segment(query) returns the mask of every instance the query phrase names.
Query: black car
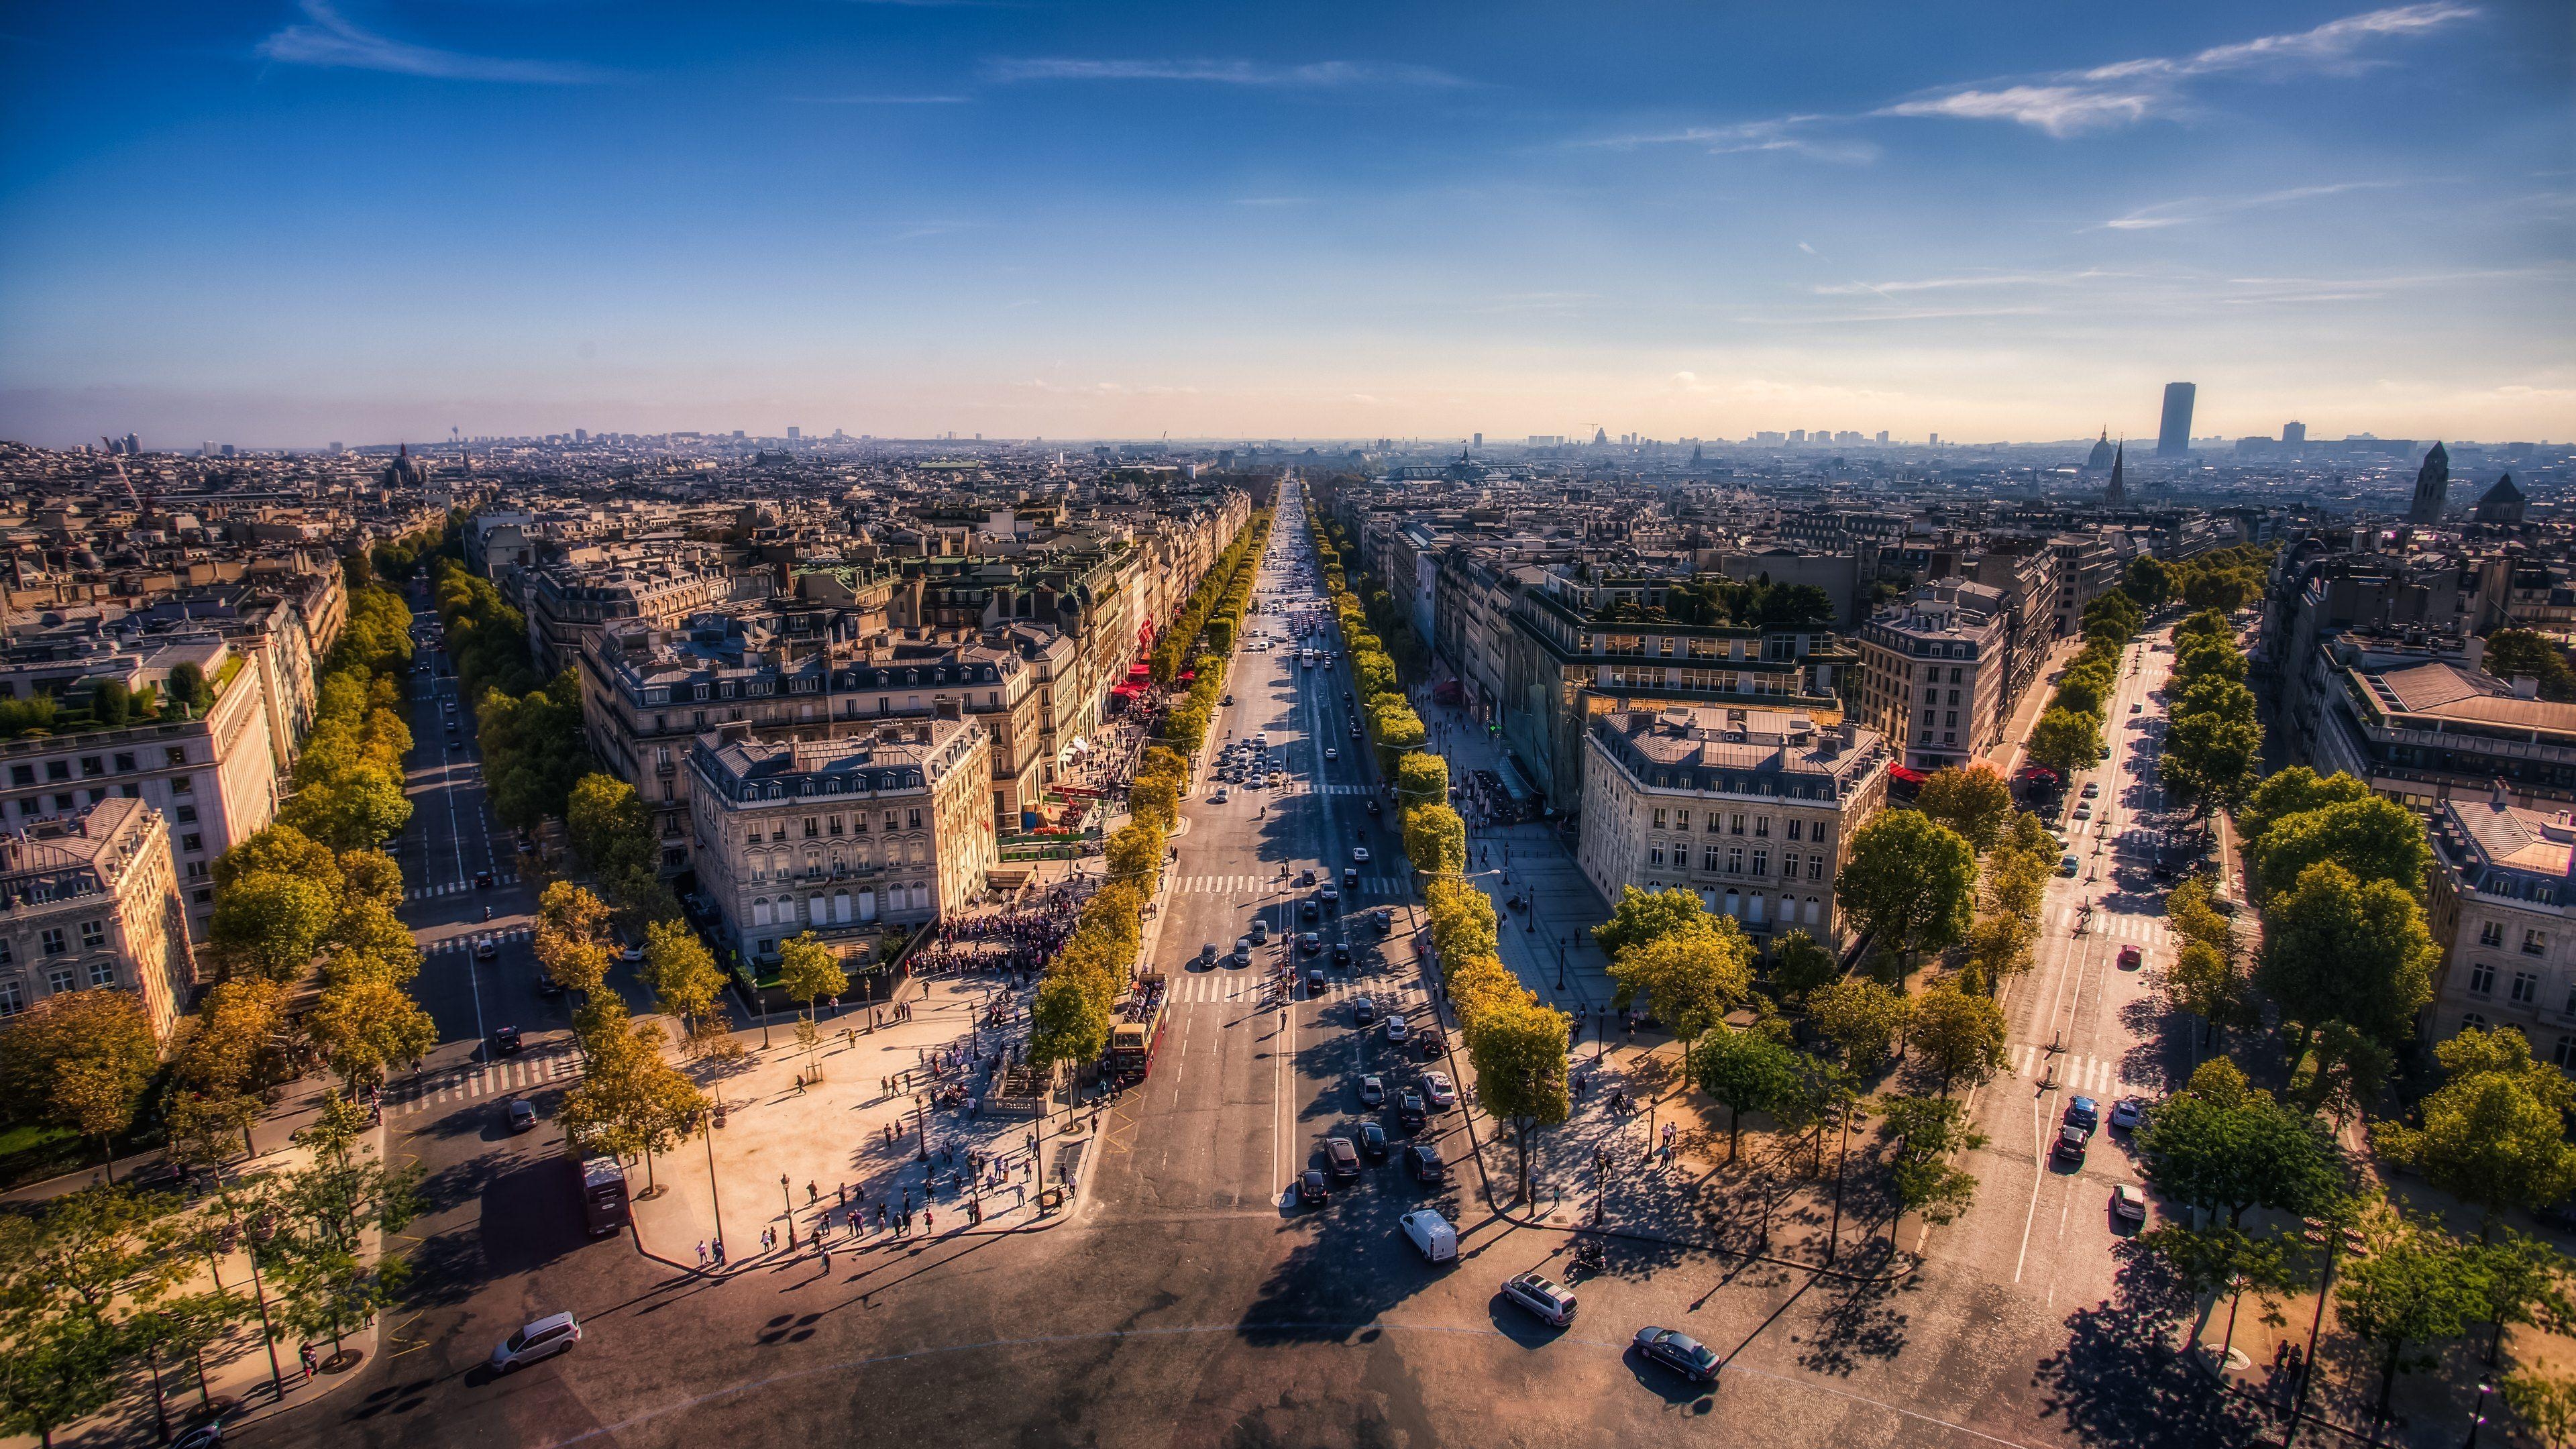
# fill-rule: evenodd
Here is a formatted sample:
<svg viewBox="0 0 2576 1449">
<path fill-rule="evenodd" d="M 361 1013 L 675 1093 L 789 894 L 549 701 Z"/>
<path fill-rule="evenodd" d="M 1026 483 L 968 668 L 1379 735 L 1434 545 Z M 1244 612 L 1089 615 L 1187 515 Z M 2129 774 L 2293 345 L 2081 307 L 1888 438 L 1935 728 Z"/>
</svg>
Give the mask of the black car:
<svg viewBox="0 0 2576 1449">
<path fill-rule="evenodd" d="M 506 1025 L 495 1029 L 494 1042 L 497 1052 L 502 1055 L 514 1055 L 519 1053 L 522 1046 L 520 1030 L 516 1027 Z"/>
<path fill-rule="evenodd" d="M 1369 816 L 1378 816 L 1382 814 L 1382 808 L 1379 801 L 1373 797 L 1365 802 L 1364 810 Z"/>
<path fill-rule="evenodd" d="M 474 886 L 478 888 L 488 888 L 493 886 L 495 882 L 494 873 L 488 869 L 476 871 L 473 880 Z"/>
<path fill-rule="evenodd" d="M 1325 1203 L 1329 1197 L 1329 1187 L 1324 1173 L 1319 1169 L 1309 1168 L 1302 1173 L 1297 1182 L 1297 1196 L 1302 1203 L 1313 1205 Z"/>
<path fill-rule="evenodd" d="M 1417 1141 L 1408 1144 L 1405 1154 L 1406 1165 L 1417 1179 L 1425 1183 L 1441 1183 L 1446 1181 L 1446 1164 L 1436 1144 L 1428 1141 Z"/>
<path fill-rule="evenodd" d="M 1310 969 L 1306 977 L 1306 986 L 1309 996 L 1319 996 L 1325 989 L 1326 979 L 1321 969 Z"/>
<path fill-rule="evenodd" d="M 1417 1090 L 1407 1089 L 1399 1093 L 1397 1113 L 1400 1122 L 1407 1127 L 1420 1127 L 1427 1119 L 1427 1108 L 1423 1097 Z"/>
<path fill-rule="evenodd" d="M 1636 1348 L 1645 1356 L 1667 1366 L 1697 1382 L 1714 1383 L 1722 1366 L 1715 1352 L 1679 1330 L 1648 1327 L 1639 1330 L 1633 1341 Z"/>
<path fill-rule="evenodd" d="M 1332 949 L 1332 960 L 1336 967 L 1348 968 L 1352 961 L 1350 949 L 1345 945 L 1336 944 Z"/>
<path fill-rule="evenodd" d="M 1358 1146 L 1364 1156 L 1373 1159 L 1384 1159 L 1389 1150 L 1389 1139 L 1383 1127 L 1375 1122 L 1362 1123 L 1358 1130 Z"/>
</svg>

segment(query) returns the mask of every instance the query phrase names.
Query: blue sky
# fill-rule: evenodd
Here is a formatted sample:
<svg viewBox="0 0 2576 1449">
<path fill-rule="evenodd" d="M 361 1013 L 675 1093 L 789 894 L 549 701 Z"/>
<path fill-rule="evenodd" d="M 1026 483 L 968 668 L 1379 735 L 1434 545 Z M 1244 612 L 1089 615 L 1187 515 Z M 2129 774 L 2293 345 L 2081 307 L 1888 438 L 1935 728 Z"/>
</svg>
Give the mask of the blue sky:
<svg viewBox="0 0 2576 1449">
<path fill-rule="evenodd" d="M 2165 380 L 2199 383 L 2199 431 L 2522 439 L 2576 434 L 2576 34 L 2561 3 L 1981 4 L 1201 5 L 344 0 L 195 4 L 94 0 L 0 17 L 0 435 L 54 444 L 133 429 L 151 445 L 294 444 L 573 429 L 1087 436 L 1514 436 L 1606 428 L 1674 438 L 1804 426 L 1985 440 L 2152 433 Z"/>
</svg>

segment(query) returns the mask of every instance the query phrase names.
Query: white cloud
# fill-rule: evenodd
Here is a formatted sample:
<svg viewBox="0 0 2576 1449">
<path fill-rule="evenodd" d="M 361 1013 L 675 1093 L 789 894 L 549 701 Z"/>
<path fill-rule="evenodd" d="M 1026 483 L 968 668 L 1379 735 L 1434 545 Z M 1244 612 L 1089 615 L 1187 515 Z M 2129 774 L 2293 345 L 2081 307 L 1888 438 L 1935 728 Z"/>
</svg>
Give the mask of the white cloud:
<svg viewBox="0 0 2576 1449">
<path fill-rule="evenodd" d="M 2098 224 L 2101 230 L 2152 230 L 2207 221 L 2222 215 L 2363 190 L 2389 189 L 2410 183 L 2394 180 L 2374 180 L 2312 185 L 2238 197 L 2194 197 L 2150 205 Z"/>
<path fill-rule="evenodd" d="M 1802 240 L 1797 243 L 1797 249 L 1810 256 L 1818 255 L 1816 248 Z"/>
<path fill-rule="evenodd" d="M 1817 295 L 1831 296 L 1868 294 L 1885 295 L 1908 292 L 1994 287 L 2066 286 L 2122 277 L 2127 274 L 2091 269 L 2058 273 L 1977 273 L 1968 275 L 1871 283 L 1858 281 L 1819 285 L 1811 289 Z"/>
<path fill-rule="evenodd" d="M 1685 145 L 1698 147 L 1713 155 L 1783 152 L 1807 159 L 1863 165 L 1878 158 L 1880 148 L 1864 140 L 1818 134 L 1818 128 L 1842 119 L 1824 115 L 1798 115 L 1718 127 L 1690 127 L 1670 131 L 1613 136 L 1577 143 L 1585 147 L 1624 150 L 1652 146 Z"/>
<path fill-rule="evenodd" d="M 996 59 L 985 70 L 996 81 L 1144 81 L 1216 84 L 1253 87 L 1320 89 L 1396 85 L 1455 87 L 1468 84 L 1456 76 L 1428 67 L 1333 60 L 1287 65 L 1236 59 L 1096 59 L 1037 57 Z"/>
<path fill-rule="evenodd" d="M 2091 88 L 2069 85 L 2017 85 L 1995 90 L 1962 90 L 1941 96 L 1898 103 L 1875 111 L 1876 115 L 2006 121 L 2031 126 L 2057 137 L 2135 123 L 2151 114 L 2158 106 L 2158 97 L 2146 91 Z"/>
<path fill-rule="evenodd" d="M 2033 127 L 2058 138 L 2181 112 L 2186 82 L 2210 76 L 2243 73 L 2271 79 L 2299 73 L 2351 73 L 2367 64 L 2357 52 L 2374 41 L 2415 37 L 2478 15 L 2476 7 L 2450 3 L 2425 3 L 2388 8 L 2339 19 L 2305 30 L 2212 47 L 2185 56 L 2141 58 L 1999 86 L 1971 86 L 1905 100 L 1879 109 L 1875 115 L 2003 121 Z"/>
<path fill-rule="evenodd" d="M 575 64 L 481 56 L 411 44 L 367 32 L 341 16 L 329 0 L 301 0 L 304 21 L 287 26 L 258 43 L 257 54 L 282 63 L 370 70 L 430 78 L 534 84 L 583 84 L 606 78 L 598 70 Z"/>
</svg>

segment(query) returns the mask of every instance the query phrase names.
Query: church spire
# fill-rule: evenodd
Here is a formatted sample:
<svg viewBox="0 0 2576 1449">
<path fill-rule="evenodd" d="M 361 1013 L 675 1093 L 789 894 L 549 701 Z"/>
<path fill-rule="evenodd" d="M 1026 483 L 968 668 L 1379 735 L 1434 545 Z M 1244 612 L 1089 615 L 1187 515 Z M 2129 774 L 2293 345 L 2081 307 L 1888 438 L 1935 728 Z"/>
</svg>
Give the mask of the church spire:
<svg viewBox="0 0 2576 1449">
<path fill-rule="evenodd" d="M 2107 505 L 2120 505 L 2126 502 L 2124 475 L 2125 438 L 2115 449 L 2110 476 L 2103 500 Z"/>
</svg>

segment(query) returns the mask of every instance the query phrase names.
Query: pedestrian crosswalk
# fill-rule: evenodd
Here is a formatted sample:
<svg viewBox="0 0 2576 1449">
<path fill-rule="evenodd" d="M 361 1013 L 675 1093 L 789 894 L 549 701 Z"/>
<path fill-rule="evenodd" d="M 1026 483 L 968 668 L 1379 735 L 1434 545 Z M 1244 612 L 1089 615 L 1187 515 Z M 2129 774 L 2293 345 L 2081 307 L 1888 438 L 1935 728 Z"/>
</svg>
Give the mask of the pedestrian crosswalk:
<svg viewBox="0 0 2576 1449">
<path fill-rule="evenodd" d="M 1255 1005 L 1276 1000 L 1280 981 L 1260 967 L 1186 972 L 1173 979 L 1167 989 L 1175 1004 L 1216 1004 Z M 1309 998 L 1302 984 L 1296 987 L 1295 998 L 1348 1001 L 1369 995 L 1382 1005 L 1409 1009 L 1429 1004 L 1428 992 L 1420 983 L 1330 975 L 1319 998 Z"/>
<path fill-rule="evenodd" d="M 1250 899 L 1274 892 L 1293 891 L 1302 894 L 1322 887 L 1293 887 L 1276 875 L 1210 875 L 1176 876 L 1172 888 L 1179 893 L 1230 895 Z M 1357 887 L 1351 888 L 1357 892 L 1390 895 L 1401 894 L 1405 888 L 1404 878 L 1399 876 L 1361 876 Z"/>
<path fill-rule="evenodd" d="M 2125 942 L 2156 943 L 2165 940 L 2166 917 L 2096 911 L 2090 918 L 2087 935 Z M 2063 906 L 2051 913 L 2051 928 L 2057 932 L 2071 931 L 2080 918 L 2074 906 Z"/>
<path fill-rule="evenodd" d="M 497 944 L 528 940 L 532 934 L 531 928 L 517 927 L 475 933 L 471 935 L 450 937 L 434 941 L 419 943 L 419 948 L 425 956 L 467 950 L 477 941 L 489 938 Z"/>
<path fill-rule="evenodd" d="M 443 884 L 410 888 L 406 892 L 406 899 L 414 901 L 424 900 L 490 888 L 476 886 L 467 880 Z M 495 874 L 495 883 L 499 886 L 515 885 L 519 878 L 515 871 L 506 871 Z"/>
<path fill-rule="evenodd" d="M 2119 1096 L 2130 1090 L 2118 1060 L 2090 1054 L 2068 1052 L 2050 1053 L 2043 1044 L 2027 1043 L 2010 1049 L 2014 1077 L 2035 1082 L 2053 1080 L 2055 1087 L 2070 1093 L 2101 1096 Z"/>
<path fill-rule="evenodd" d="M 582 1076 L 582 1061 L 568 1042 L 535 1049 L 520 1056 L 429 1071 L 386 1090 L 385 1109 L 395 1115 L 413 1115 L 436 1107 L 572 1084 Z"/>
</svg>

